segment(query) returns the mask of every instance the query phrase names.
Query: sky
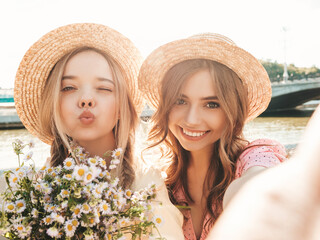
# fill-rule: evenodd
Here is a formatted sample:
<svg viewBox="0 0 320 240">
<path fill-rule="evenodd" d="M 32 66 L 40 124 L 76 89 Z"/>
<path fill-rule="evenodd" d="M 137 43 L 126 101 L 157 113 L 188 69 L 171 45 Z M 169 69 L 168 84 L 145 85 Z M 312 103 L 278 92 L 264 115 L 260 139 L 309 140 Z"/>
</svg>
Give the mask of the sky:
<svg viewBox="0 0 320 240">
<path fill-rule="evenodd" d="M 143 57 L 147 57 L 153 50 L 161 45 L 174 40 L 188 37 L 197 33 L 210 32 L 222 34 L 230 38 L 240 47 L 248 51 L 258 59 L 275 61 L 279 63 L 288 62 L 300 67 L 308 67 L 315 66 L 320 68 L 320 0 L 192 0 L 56 0 L 0 0 L 0 88 L 13 88 L 16 71 L 23 56 L 30 46 L 43 35 L 58 27 L 72 23 L 89 22 L 104 24 L 115 29 L 130 39 L 140 50 Z"/>
</svg>

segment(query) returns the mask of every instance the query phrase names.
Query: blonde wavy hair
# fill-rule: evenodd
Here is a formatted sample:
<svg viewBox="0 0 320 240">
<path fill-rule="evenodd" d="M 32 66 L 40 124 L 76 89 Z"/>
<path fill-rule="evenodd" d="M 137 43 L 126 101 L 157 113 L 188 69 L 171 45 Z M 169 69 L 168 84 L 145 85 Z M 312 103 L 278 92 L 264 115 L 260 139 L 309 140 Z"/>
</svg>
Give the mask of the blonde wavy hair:
<svg viewBox="0 0 320 240">
<path fill-rule="evenodd" d="M 234 72 L 226 66 L 214 61 L 201 59 L 183 61 L 171 68 L 166 74 L 161 84 L 161 96 L 159 106 L 152 119 L 153 125 L 149 134 L 149 141 L 154 142 L 149 148 L 164 144 L 166 148 L 162 148 L 162 157 L 172 159 L 166 171 L 167 175 L 166 183 L 168 187 L 171 200 L 176 204 L 184 204 L 178 202 L 174 199 L 173 192 L 177 188 L 182 187 L 186 195 L 188 202 L 193 202 L 188 189 L 187 172 L 189 157 L 189 152 L 183 148 L 179 142 L 170 131 L 168 127 L 168 121 L 170 112 L 180 95 L 181 88 L 186 80 L 195 73 L 201 70 L 208 69 L 210 73 L 220 105 L 226 116 L 226 127 L 222 134 L 221 138 L 214 144 L 214 149 L 209 168 L 207 172 L 204 186 L 209 188 L 209 194 L 206 203 L 206 210 L 212 216 L 208 224 L 212 225 L 222 211 L 222 201 L 226 189 L 234 178 L 236 160 L 248 142 L 243 137 L 242 132 L 247 115 L 248 107 L 247 92 L 242 82 Z"/>
<path fill-rule="evenodd" d="M 63 128 L 63 123 L 61 119 L 60 106 L 61 81 L 65 67 L 69 59 L 70 59 L 77 54 L 86 51 L 93 51 L 102 55 L 107 61 L 111 69 L 115 83 L 116 101 L 118 104 L 118 110 L 117 111 L 121 117 L 120 117 L 113 130 L 117 147 L 124 149 L 124 154 L 117 173 L 120 179 L 120 183 L 123 187 L 127 187 L 131 185 L 134 179 L 135 174 L 133 168 L 133 156 L 134 132 L 138 122 L 137 113 L 133 104 L 128 87 L 119 66 L 115 63 L 113 59 L 103 52 L 95 48 L 81 47 L 67 54 L 59 60 L 51 72 L 45 84 L 40 105 L 40 125 L 42 133 L 53 137 L 53 142 L 51 148 L 51 153 L 50 166 L 56 166 L 61 165 L 63 161 L 70 153 L 70 142 L 71 138 L 64 133 Z"/>
</svg>

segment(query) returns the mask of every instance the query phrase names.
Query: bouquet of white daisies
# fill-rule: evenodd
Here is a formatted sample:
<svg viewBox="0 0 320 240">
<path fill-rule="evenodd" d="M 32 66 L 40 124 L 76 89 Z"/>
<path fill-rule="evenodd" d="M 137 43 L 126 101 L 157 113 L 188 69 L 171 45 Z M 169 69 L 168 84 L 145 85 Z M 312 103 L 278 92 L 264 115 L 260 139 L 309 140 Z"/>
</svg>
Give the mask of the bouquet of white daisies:
<svg viewBox="0 0 320 240">
<path fill-rule="evenodd" d="M 10 239 L 133 239 L 137 239 L 145 235 L 151 237 L 153 232 L 157 231 L 157 224 L 161 223 L 161 217 L 153 218 L 151 210 L 151 202 L 155 200 L 156 190 L 155 185 L 151 185 L 147 188 L 134 192 L 129 189 L 122 189 L 119 185 L 119 179 L 112 177 L 110 173 L 111 169 L 116 168 L 122 153 L 122 149 L 116 149 L 111 153 L 112 159 L 108 167 L 106 161 L 99 157 L 89 157 L 81 147 L 74 147 L 72 156 L 65 159 L 62 166 L 54 167 L 43 167 L 40 171 L 36 171 L 34 164 L 27 165 L 32 159 L 32 152 L 26 154 L 23 162 L 20 167 L 20 155 L 23 155 L 23 147 L 33 147 L 34 143 L 23 144 L 19 139 L 12 143 L 19 160 L 19 168 L 5 172 L 5 179 L 8 187 L 2 196 L 3 200 L 0 213 L 0 234 Z"/>
</svg>

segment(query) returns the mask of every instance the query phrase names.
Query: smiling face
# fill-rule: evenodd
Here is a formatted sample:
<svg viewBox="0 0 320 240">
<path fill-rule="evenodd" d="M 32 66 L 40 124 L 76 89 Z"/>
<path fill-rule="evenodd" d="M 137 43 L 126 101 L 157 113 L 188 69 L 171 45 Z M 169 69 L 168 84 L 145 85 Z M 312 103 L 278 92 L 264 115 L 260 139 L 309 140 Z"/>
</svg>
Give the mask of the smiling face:
<svg viewBox="0 0 320 240">
<path fill-rule="evenodd" d="M 170 112 L 169 117 L 169 129 L 185 150 L 192 152 L 195 151 L 207 151 L 212 152 L 213 146 L 216 141 L 219 140 L 226 126 L 226 116 L 224 112 L 221 108 L 210 72 L 206 68 L 198 71 L 185 80 L 180 91 L 180 95 Z"/>
<path fill-rule="evenodd" d="M 115 126 L 118 119 L 115 88 L 115 83 L 110 66 L 105 58 L 100 54 L 92 50 L 88 50 L 83 52 L 78 53 L 69 59 L 64 70 L 61 82 L 60 95 L 60 110 L 61 118 L 65 132 L 82 146 L 92 143 L 102 143 L 114 141 L 114 135 L 112 130 Z"/>
</svg>

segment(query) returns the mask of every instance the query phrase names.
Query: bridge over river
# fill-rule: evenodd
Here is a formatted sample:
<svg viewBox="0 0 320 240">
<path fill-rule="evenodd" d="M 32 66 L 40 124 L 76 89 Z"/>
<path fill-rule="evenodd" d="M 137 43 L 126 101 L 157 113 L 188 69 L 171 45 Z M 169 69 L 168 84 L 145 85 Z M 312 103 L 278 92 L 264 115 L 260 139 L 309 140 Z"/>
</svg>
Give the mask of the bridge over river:
<svg viewBox="0 0 320 240">
<path fill-rule="evenodd" d="M 304 79 L 277 83 L 272 83 L 272 99 L 269 105 L 268 110 L 269 111 L 281 109 L 290 109 L 300 105 L 307 102 L 311 100 L 320 99 L 320 78 L 315 78 L 313 79 Z"/>
</svg>

